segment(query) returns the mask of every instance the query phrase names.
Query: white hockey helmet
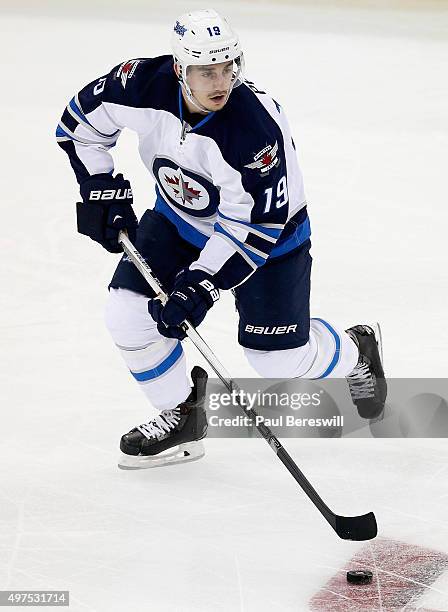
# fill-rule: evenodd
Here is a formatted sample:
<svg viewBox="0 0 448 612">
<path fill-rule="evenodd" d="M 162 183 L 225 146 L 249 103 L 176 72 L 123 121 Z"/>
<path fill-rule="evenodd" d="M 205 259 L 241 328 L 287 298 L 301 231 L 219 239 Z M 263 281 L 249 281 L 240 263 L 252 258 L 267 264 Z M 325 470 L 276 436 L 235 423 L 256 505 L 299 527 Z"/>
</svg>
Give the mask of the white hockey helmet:
<svg viewBox="0 0 448 612">
<path fill-rule="evenodd" d="M 210 112 L 198 103 L 192 95 L 187 78 L 187 70 L 189 66 L 210 65 L 233 61 L 234 67 L 231 87 L 228 94 L 230 96 L 231 89 L 243 82 L 244 58 L 238 36 L 231 27 L 227 20 L 212 9 L 193 11 L 182 15 L 176 20 L 173 30 L 171 44 L 174 61 L 179 68 L 179 81 L 182 85 L 190 101 L 203 111 Z"/>
</svg>

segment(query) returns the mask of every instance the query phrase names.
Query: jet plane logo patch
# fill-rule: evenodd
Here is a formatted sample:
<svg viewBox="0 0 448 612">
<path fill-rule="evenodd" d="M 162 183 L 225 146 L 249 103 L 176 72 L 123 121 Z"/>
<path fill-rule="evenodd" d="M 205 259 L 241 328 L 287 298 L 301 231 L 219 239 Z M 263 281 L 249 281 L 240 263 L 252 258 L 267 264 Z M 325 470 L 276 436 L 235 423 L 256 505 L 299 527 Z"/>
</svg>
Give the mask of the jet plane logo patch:
<svg viewBox="0 0 448 612">
<path fill-rule="evenodd" d="M 128 80 L 132 78 L 136 70 L 140 60 L 135 59 L 131 60 L 125 62 L 121 64 L 116 74 L 116 78 L 120 78 L 123 88 L 125 88 Z"/>
<path fill-rule="evenodd" d="M 271 169 L 278 166 L 280 162 L 278 156 L 278 141 L 273 145 L 268 145 L 265 147 L 254 156 L 254 161 L 248 164 L 243 167 L 255 170 L 259 170 L 262 176 L 266 175 Z"/>
</svg>

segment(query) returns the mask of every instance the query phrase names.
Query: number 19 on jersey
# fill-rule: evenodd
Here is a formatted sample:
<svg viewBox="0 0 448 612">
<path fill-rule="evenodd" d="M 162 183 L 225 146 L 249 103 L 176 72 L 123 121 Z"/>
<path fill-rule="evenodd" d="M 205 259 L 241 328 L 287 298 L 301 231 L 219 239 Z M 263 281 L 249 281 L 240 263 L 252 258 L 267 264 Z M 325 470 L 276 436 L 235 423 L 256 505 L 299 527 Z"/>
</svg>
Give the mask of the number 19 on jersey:
<svg viewBox="0 0 448 612">
<path fill-rule="evenodd" d="M 277 182 L 275 207 L 278 209 L 282 207 L 287 204 L 289 200 L 288 193 L 287 185 L 286 176 L 284 176 Z M 264 191 L 266 198 L 266 202 L 264 210 L 264 214 L 270 212 L 273 199 L 273 186 Z"/>
</svg>

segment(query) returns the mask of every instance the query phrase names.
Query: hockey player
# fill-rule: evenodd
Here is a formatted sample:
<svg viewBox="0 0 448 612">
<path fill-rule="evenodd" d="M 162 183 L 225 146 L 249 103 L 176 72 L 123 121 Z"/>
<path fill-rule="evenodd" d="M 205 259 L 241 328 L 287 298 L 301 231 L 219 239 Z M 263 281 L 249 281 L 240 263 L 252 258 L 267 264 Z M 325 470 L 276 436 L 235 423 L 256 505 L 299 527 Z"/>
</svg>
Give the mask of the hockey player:
<svg viewBox="0 0 448 612">
<path fill-rule="evenodd" d="M 111 281 L 106 315 L 107 325 L 131 373 L 160 415 L 122 436 L 120 448 L 138 464 L 154 465 L 156 455 L 171 449 L 170 461 L 196 458 L 204 453 L 199 440 L 205 436 L 207 425 L 204 409 L 206 374 L 199 366 L 192 370 L 193 390 L 188 382 L 180 324 L 186 319 L 198 327 L 223 290 L 233 290 L 239 317 L 238 339 L 252 367 L 263 377 L 304 378 L 347 377 L 353 400 L 363 416 L 374 416 L 384 407 L 386 389 L 376 333 L 370 326 L 356 326 L 345 332 L 329 320 L 310 318 L 310 227 L 301 173 L 287 120 L 280 104 L 244 78 L 244 61 L 239 39 L 226 20 L 211 9 L 181 15 L 172 30 L 172 56 L 128 60 L 82 89 L 69 103 L 57 128 L 57 142 L 67 153 L 80 186 L 82 202 L 77 204 L 78 230 L 114 253 L 122 251 L 117 240 L 120 229 L 125 229 L 168 292 L 169 300 L 163 307 L 130 261 L 123 256 Z M 109 152 L 125 127 L 138 133 L 140 157 L 157 184 L 155 207 L 145 212 L 138 224 L 134 213 L 131 186 L 122 174 L 114 174 L 114 162 Z"/>
</svg>

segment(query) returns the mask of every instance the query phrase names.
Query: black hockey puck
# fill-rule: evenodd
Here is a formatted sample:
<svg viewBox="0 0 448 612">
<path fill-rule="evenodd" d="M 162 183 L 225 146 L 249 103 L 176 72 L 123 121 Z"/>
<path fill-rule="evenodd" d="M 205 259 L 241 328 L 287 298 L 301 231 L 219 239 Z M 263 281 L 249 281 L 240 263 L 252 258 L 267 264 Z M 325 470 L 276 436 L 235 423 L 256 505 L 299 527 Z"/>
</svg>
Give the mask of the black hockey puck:
<svg viewBox="0 0 448 612">
<path fill-rule="evenodd" d="M 347 572 L 347 582 L 354 584 L 369 584 L 372 582 L 373 576 L 372 572 L 368 570 L 352 570 Z"/>
</svg>

